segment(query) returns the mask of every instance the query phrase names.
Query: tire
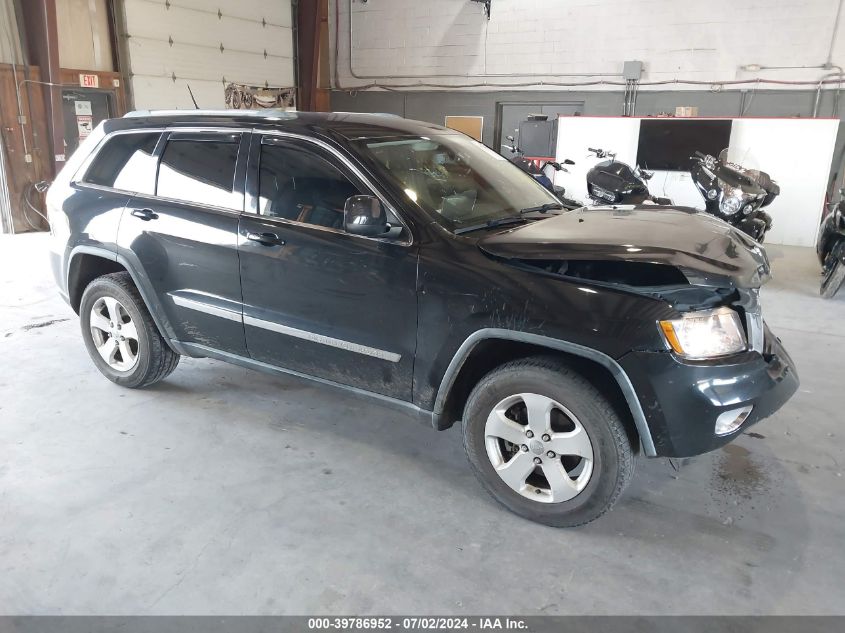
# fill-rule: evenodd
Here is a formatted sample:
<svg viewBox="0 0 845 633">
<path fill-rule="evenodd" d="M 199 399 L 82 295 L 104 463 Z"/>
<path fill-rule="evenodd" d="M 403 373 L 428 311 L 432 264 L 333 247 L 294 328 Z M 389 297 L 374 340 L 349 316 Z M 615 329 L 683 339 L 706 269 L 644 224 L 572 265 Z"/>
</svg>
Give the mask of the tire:
<svg viewBox="0 0 845 633">
<path fill-rule="evenodd" d="M 822 298 L 829 299 L 834 296 L 845 281 L 845 266 L 838 258 L 832 265 L 832 267 L 824 276 L 820 288 L 820 294 Z"/>
<path fill-rule="evenodd" d="M 475 386 L 466 404 L 462 425 L 465 451 L 475 474 L 483 487 L 499 502 L 514 513 L 533 521 L 555 527 L 573 527 L 591 522 L 609 510 L 627 486 L 633 474 L 635 457 L 634 451 L 619 414 L 610 402 L 589 382 L 577 372 L 555 358 L 534 357 L 507 363 L 490 372 Z M 520 467 L 512 481 L 520 479 L 525 469 L 533 469 L 519 489 L 506 482 L 500 473 L 513 466 Z M 536 412 L 546 405 L 552 401 L 552 413 L 547 416 L 533 417 L 527 413 L 529 401 Z M 506 419 L 502 428 L 514 436 L 510 443 L 497 434 L 502 410 Z M 547 436 L 541 430 L 537 420 L 552 427 Z M 566 451 L 575 449 L 575 438 L 581 459 Z M 553 479 L 566 485 L 552 486 Z M 590 451 L 592 459 L 582 457 Z M 516 442 L 522 442 L 515 452 Z M 549 447 L 559 449 L 549 453 Z"/>
<path fill-rule="evenodd" d="M 94 363 L 103 375 L 113 382 L 123 387 L 138 388 L 149 386 L 163 379 L 175 370 L 180 358 L 167 344 L 159 332 L 143 300 L 127 272 L 119 272 L 98 277 L 87 286 L 83 294 L 80 306 L 80 325 L 87 350 Z"/>
</svg>

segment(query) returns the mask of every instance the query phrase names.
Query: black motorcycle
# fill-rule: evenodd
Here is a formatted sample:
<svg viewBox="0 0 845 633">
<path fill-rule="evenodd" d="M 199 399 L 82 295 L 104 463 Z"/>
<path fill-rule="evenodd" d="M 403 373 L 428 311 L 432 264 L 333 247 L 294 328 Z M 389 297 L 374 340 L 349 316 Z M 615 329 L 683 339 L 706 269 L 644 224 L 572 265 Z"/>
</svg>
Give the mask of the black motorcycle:
<svg viewBox="0 0 845 633">
<path fill-rule="evenodd" d="M 553 179 L 546 172 L 547 168 L 551 168 L 555 171 L 569 172 L 563 165 L 575 165 L 574 161 L 567 159 L 562 164 L 554 161 L 526 158 L 523 153 L 516 144 L 513 136 L 506 137 L 513 145 L 502 144 L 502 147 L 507 149 L 514 155 L 509 160 L 534 178 L 538 183 L 551 192 L 560 200 L 563 207 L 571 210 L 584 206 L 577 201 L 566 198 L 565 193 L 565 188 L 554 184 Z"/>
<path fill-rule="evenodd" d="M 833 297 L 845 281 L 845 187 L 840 192 L 840 202 L 831 204 L 832 209 L 823 220 L 816 248 L 819 259 L 822 266 L 822 280 L 820 288 L 821 297 L 828 299 Z"/>
<path fill-rule="evenodd" d="M 672 201 L 667 198 L 654 196 L 649 193 L 647 182 L 652 178 L 653 174 L 639 167 L 631 168 L 628 164 L 615 160 L 615 153 L 595 148 L 587 149 L 599 159 L 609 158 L 597 164 L 589 170 L 586 177 L 588 195 L 595 204 L 642 204 L 648 202 L 663 205 L 670 205 Z"/>
<path fill-rule="evenodd" d="M 723 150 L 718 158 L 697 151 L 691 159 L 693 163 L 691 174 L 693 181 L 705 200 L 705 207 L 707 212 L 726 221 L 747 234 L 757 241 L 762 243 L 766 233 L 772 226 L 772 217 L 763 210 L 780 194 L 780 188 L 767 173 L 758 170 L 746 169 L 741 166 L 727 161 L 727 150 Z"/>
</svg>

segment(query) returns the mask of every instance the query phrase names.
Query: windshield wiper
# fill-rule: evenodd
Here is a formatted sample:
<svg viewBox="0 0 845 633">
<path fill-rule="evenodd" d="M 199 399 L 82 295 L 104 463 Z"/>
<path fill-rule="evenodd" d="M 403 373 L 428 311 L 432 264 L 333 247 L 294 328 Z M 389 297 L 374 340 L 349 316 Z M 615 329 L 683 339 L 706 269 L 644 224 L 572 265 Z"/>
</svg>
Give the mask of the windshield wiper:
<svg viewBox="0 0 845 633">
<path fill-rule="evenodd" d="M 454 234 L 458 235 L 469 232 L 488 228 L 492 228 L 508 224 L 521 222 L 525 219 L 520 215 L 516 216 L 509 216 L 490 220 L 484 223 L 458 228 L 454 230 Z"/>
<path fill-rule="evenodd" d="M 545 204 L 521 209 L 520 213 L 521 215 L 534 212 L 539 212 L 544 213 L 551 210 L 558 210 L 563 209 L 563 205 L 560 203 L 547 203 Z"/>
<path fill-rule="evenodd" d="M 547 203 L 545 204 L 521 209 L 518 215 L 504 217 L 490 220 L 484 223 L 462 227 L 455 229 L 454 234 L 458 235 L 469 232 L 488 228 L 492 228 L 504 225 L 523 221 L 526 214 L 538 212 L 543 213 L 553 210 L 563 209 L 562 203 Z"/>
</svg>

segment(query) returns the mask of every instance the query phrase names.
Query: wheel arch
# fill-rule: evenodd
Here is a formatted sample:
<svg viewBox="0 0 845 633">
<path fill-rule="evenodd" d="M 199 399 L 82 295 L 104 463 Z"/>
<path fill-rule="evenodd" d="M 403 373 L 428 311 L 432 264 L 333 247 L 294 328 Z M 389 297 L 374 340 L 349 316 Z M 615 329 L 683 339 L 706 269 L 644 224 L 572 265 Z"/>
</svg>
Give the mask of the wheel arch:
<svg viewBox="0 0 845 633">
<path fill-rule="evenodd" d="M 654 457 L 657 451 L 641 405 L 631 382 L 624 370 L 613 358 L 597 350 L 563 340 L 517 331 L 491 328 L 476 331 L 463 342 L 449 364 L 438 389 L 434 404 L 433 423 L 438 430 L 449 428 L 462 414 L 464 406 L 471 390 L 481 377 L 494 367 L 508 361 L 534 355 L 552 355 L 571 365 L 596 386 L 612 389 L 611 397 L 621 410 L 631 417 L 625 422 L 633 441 L 638 440 L 645 455 Z"/>
<path fill-rule="evenodd" d="M 127 272 L 138 290 L 158 330 L 171 349 L 178 353 L 183 353 L 173 346 L 173 331 L 163 312 L 154 292 L 144 277 L 136 272 L 125 257 L 103 248 L 84 246 L 77 246 L 71 253 L 68 260 L 66 281 L 69 301 L 73 310 L 78 314 L 84 289 L 96 278 L 106 274 L 117 272 Z"/>
</svg>

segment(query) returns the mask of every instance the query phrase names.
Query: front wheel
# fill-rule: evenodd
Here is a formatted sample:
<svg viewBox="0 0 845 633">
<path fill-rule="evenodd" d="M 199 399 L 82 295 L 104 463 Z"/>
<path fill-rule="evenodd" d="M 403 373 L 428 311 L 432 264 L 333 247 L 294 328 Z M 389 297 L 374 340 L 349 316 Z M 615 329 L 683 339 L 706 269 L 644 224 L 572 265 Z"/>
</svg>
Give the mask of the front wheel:
<svg viewBox="0 0 845 633">
<path fill-rule="evenodd" d="M 836 259 L 826 270 L 820 286 L 820 294 L 824 299 L 829 299 L 834 296 L 845 281 L 845 266 L 840 259 Z"/>
<path fill-rule="evenodd" d="M 610 402 L 579 374 L 556 360 L 547 358 L 530 358 L 505 364 L 482 378 L 469 397 L 463 417 L 463 435 L 466 454 L 479 481 L 494 498 L 513 512 L 536 522 L 559 527 L 573 527 L 590 522 L 609 510 L 630 481 L 634 466 L 633 449 L 619 415 Z"/>
</svg>

